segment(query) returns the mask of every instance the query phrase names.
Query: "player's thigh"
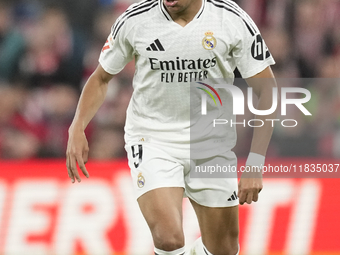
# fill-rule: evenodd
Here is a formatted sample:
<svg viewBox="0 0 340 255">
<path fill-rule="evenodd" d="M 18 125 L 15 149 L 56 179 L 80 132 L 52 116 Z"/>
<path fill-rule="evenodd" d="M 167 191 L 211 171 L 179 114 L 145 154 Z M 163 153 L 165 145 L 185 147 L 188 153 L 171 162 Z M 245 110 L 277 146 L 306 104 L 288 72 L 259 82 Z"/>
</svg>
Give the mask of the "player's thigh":
<svg viewBox="0 0 340 255">
<path fill-rule="evenodd" d="M 182 205 L 184 189 L 177 187 L 171 187 L 167 188 L 160 188 L 152 190 L 144 194 L 137 200 L 142 213 L 151 229 L 153 229 L 158 224 L 167 225 L 171 228 L 176 228 L 182 224 Z"/>
<path fill-rule="evenodd" d="M 236 171 L 224 172 L 215 174 L 217 175 L 204 174 L 195 178 L 190 178 L 190 173 L 185 176 L 186 193 L 190 200 L 195 210 L 200 226 L 203 242 L 206 247 L 212 254 L 217 255 L 236 254 L 238 249 L 238 234 L 239 230 L 238 223 L 238 215 L 237 178 Z M 205 167 L 214 166 L 218 169 L 236 169 L 237 163 L 235 154 L 231 152 L 204 159 L 192 160 L 190 167 L 191 171 L 195 171 L 196 167 L 200 168 Z"/>
<path fill-rule="evenodd" d="M 140 143 L 142 144 L 128 145 L 126 147 L 131 173 L 136 196 L 141 210 L 151 230 L 156 248 L 163 248 L 165 240 L 168 244 L 164 246 L 176 246 L 180 243 L 184 243 L 184 237 L 182 229 L 182 204 L 184 189 L 184 180 L 183 165 L 179 163 L 177 159 L 168 154 L 165 150 L 148 143 Z"/>
<path fill-rule="evenodd" d="M 152 234 L 155 246 L 159 248 L 167 242 L 170 246 L 174 245 L 179 248 L 184 246 L 184 236 L 182 228 L 182 204 L 184 188 L 178 187 L 171 187 L 167 188 L 158 188 L 150 191 L 140 196 L 137 200 L 143 215 L 147 222 Z"/>
<path fill-rule="evenodd" d="M 236 254 L 238 250 L 238 236 L 239 232 L 238 209 L 238 205 L 230 207 L 208 207 L 200 205 L 194 201 L 190 200 L 196 213 L 198 219 L 202 237 L 202 240 L 207 249 L 213 254 Z"/>
</svg>

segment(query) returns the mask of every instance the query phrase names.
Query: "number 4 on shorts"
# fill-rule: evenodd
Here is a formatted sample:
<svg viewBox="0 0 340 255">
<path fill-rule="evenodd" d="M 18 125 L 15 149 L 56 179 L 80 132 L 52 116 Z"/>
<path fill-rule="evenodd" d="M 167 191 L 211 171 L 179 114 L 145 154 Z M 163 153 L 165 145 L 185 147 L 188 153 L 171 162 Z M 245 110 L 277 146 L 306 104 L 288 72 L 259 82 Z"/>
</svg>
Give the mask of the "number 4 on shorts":
<svg viewBox="0 0 340 255">
<path fill-rule="evenodd" d="M 142 161 L 142 151 L 143 153 L 142 145 L 133 145 L 132 147 L 131 145 L 132 153 L 132 157 L 134 158 L 138 157 L 138 162 L 134 162 L 135 169 L 136 167 L 137 169 Z"/>
</svg>

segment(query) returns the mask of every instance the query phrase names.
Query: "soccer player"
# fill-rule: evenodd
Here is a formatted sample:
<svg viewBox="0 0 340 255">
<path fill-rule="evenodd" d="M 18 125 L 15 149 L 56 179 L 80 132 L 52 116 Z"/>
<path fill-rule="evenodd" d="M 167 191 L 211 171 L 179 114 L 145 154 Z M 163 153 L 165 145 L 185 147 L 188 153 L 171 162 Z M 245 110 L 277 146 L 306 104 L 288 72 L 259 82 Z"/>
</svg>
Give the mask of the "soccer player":
<svg viewBox="0 0 340 255">
<path fill-rule="evenodd" d="M 121 71 L 127 63 L 134 58 L 136 69 L 133 82 L 134 91 L 128 108 L 125 129 L 126 150 L 139 205 L 152 233 L 156 254 L 178 255 L 185 254 L 182 220 L 182 200 L 184 195 L 189 198 L 197 215 L 201 232 L 201 236 L 191 249 L 190 254 L 234 255 L 239 253 L 238 238 L 238 204 L 251 203 L 258 200 L 258 194 L 262 188 L 262 176 L 261 172 L 243 173 L 238 185 L 237 178 L 190 178 L 190 169 L 209 163 L 213 164 L 236 165 L 236 155 L 231 151 L 236 141 L 235 127 L 226 128 L 219 137 L 209 136 L 190 141 L 190 128 L 193 120 L 190 121 L 190 95 L 190 82 L 199 82 L 208 79 L 234 79 L 233 70 L 237 68 L 259 98 L 257 109 L 264 110 L 271 108 L 272 102 L 272 88 L 276 86 L 275 80 L 270 67 L 274 62 L 254 22 L 240 7 L 230 0 L 145 0 L 129 7 L 116 21 L 100 55 L 98 66 L 87 82 L 83 90 L 69 134 L 67 153 L 67 170 L 72 182 L 81 181 L 77 169 L 77 163 L 85 176 L 90 177 L 84 165 L 88 159 L 88 145 L 84 132 L 86 127 L 104 100 L 108 84 L 113 75 Z M 272 122 L 266 122 L 263 127 L 255 129 L 248 159 L 246 165 L 258 167 L 264 163 L 265 155 L 272 133 Z M 206 151 L 204 145 L 205 139 L 214 141 L 215 146 Z M 190 158 L 190 151 L 192 147 L 199 148 L 194 157 Z M 222 100 L 227 98 L 220 89 Z M 229 108 L 226 115 L 233 117 Z M 274 113 L 265 118 L 274 119 Z M 265 120 L 264 116 L 256 117 Z"/>
</svg>

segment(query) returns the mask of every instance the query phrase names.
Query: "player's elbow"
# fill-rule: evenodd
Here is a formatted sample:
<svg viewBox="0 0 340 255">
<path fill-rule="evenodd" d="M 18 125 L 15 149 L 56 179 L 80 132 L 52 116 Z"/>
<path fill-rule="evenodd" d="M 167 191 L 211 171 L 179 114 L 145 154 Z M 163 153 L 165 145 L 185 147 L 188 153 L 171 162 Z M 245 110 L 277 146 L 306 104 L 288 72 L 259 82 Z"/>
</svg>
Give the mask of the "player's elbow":
<svg viewBox="0 0 340 255">
<path fill-rule="evenodd" d="M 90 79 L 94 79 L 96 82 L 97 83 L 103 85 L 108 84 L 111 79 L 112 79 L 113 75 L 105 71 L 101 65 L 99 64 L 98 66 L 91 76 Z"/>
</svg>

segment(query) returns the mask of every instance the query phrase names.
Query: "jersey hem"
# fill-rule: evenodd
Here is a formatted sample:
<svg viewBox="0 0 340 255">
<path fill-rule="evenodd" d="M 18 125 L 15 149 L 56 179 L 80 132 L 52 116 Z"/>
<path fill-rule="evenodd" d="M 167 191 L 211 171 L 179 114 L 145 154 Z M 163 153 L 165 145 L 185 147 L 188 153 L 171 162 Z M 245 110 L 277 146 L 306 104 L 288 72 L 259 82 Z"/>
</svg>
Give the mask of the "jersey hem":
<svg viewBox="0 0 340 255">
<path fill-rule="evenodd" d="M 112 69 L 105 64 L 102 60 L 103 59 L 99 59 L 99 63 L 104 70 L 108 73 L 112 75 L 115 75 L 121 71 L 123 69 L 118 70 L 116 69 Z"/>
<path fill-rule="evenodd" d="M 188 198 L 192 200 L 198 204 L 202 206 L 214 208 L 218 208 L 231 207 L 239 205 L 239 200 L 237 197 L 237 199 L 233 201 L 217 202 L 212 202 L 214 203 L 208 202 L 199 202 L 191 196 L 189 194 L 185 193 Z"/>
<path fill-rule="evenodd" d="M 141 190 L 136 190 L 135 195 L 136 199 L 137 199 L 146 193 L 153 190 L 160 188 L 171 188 L 176 187 L 183 188 L 185 191 L 185 187 L 184 183 L 183 185 L 176 183 L 159 183 L 156 185 L 154 185 L 148 188 L 149 189 Z"/>
</svg>

